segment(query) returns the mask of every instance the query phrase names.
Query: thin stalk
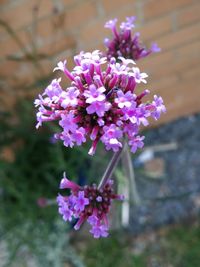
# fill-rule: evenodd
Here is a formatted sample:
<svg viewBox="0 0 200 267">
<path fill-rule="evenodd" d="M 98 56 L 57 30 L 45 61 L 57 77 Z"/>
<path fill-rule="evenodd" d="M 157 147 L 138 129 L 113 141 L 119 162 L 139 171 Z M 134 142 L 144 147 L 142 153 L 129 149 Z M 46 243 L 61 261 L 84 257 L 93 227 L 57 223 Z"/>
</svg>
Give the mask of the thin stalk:
<svg viewBox="0 0 200 267">
<path fill-rule="evenodd" d="M 132 162 L 131 157 L 130 151 L 128 146 L 126 142 L 125 144 L 124 147 L 124 154 L 122 160 L 123 160 L 123 164 L 125 172 L 125 174 L 127 177 L 129 181 L 130 194 L 130 198 L 135 205 L 139 205 L 141 201 L 140 202 L 140 198 L 138 194 L 135 178 L 133 166 Z"/>
<path fill-rule="evenodd" d="M 123 149 L 123 146 L 119 151 L 114 154 L 104 173 L 104 174 L 99 184 L 98 189 L 99 189 L 103 188 L 112 175 L 114 170 L 115 170 L 115 166 L 116 167 L 122 153 Z"/>
</svg>

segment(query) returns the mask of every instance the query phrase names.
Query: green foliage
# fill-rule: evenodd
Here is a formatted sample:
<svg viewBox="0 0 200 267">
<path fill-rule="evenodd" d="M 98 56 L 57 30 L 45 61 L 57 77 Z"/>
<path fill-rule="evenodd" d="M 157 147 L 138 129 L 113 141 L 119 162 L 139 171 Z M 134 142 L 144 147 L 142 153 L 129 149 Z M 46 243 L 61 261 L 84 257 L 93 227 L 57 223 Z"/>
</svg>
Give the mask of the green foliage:
<svg viewBox="0 0 200 267">
<path fill-rule="evenodd" d="M 0 129 L 1 133 L 0 146 L 1 150 L 6 146 L 12 147 L 14 154 L 14 161 L 10 162 L 2 159 L 0 163 L 1 175 L 0 187 L 2 191 L 1 197 L 4 205 L 0 210 L 0 215 L 6 220 L 6 224 L 17 220 L 20 222 L 28 218 L 32 220 L 44 218 L 52 219 L 58 211 L 53 207 L 42 209 L 38 208 L 37 201 L 38 197 L 43 197 L 53 199 L 57 196 L 59 182 L 65 170 L 68 177 L 77 181 L 78 177 L 83 177 L 84 182 L 93 181 L 98 178 L 98 171 L 101 176 L 102 163 L 105 162 L 99 157 L 92 162 L 87 154 L 88 147 L 68 149 L 60 142 L 53 144 L 49 141 L 55 129 L 44 127 L 38 130 L 35 129 L 35 115 L 32 107 L 29 102 L 20 102 L 16 113 L 17 122 L 12 122 L 12 117 L 10 113 L 1 118 Z M 9 218 L 5 215 L 9 213 Z M 92 164 L 96 165 L 94 169 Z"/>
<path fill-rule="evenodd" d="M 1 260 L 1 266 L 10 267 L 27 267 L 31 266 L 52 267 L 63 267 L 67 263 L 71 264 L 66 266 L 83 267 L 85 266 L 81 261 L 73 248 L 70 244 L 69 235 L 69 228 L 61 219 L 50 223 L 39 222 L 36 224 L 34 226 L 32 222 L 24 222 L 23 225 L 18 225 L 9 232 L 6 233 L 6 237 L 7 251 L 10 251 L 3 257 L 3 263 Z M 1 250 L 1 259 L 3 254 Z"/>
<path fill-rule="evenodd" d="M 89 245 L 84 252 L 83 255 L 86 266 L 91 267 L 95 266 L 96 267 L 108 267 L 112 266 L 119 267 L 123 266 L 130 267 L 136 266 L 139 267 L 145 267 L 144 262 L 142 257 L 138 256 L 133 256 L 130 251 L 130 241 L 123 232 L 120 232 L 116 233 L 112 233 L 110 237 L 106 239 L 101 239 L 97 241 L 96 240 L 92 240 Z"/>
<path fill-rule="evenodd" d="M 103 240 L 89 242 L 82 251 L 82 253 L 86 266 L 91 267 L 108 267 L 113 266 L 118 267 L 122 266 L 131 267 L 149 267 L 158 266 L 167 267 L 171 266 L 176 267 L 198 267 L 200 260 L 199 247 L 200 249 L 200 232 L 199 223 L 194 225 L 181 225 L 174 227 L 172 227 L 163 233 L 154 233 L 154 239 L 150 240 L 147 233 L 140 239 L 136 239 L 124 233 L 116 232 L 118 233 L 113 234 L 107 239 L 101 239 Z"/>
<path fill-rule="evenodd" d="M 0 214 L 6 226 L 14 223 L 20 223 L 28 219 L 32 221 L 39 219 L 48 218 L 49 221 L 56 215 L 56 209 L 52 207 L 45 209 L 38 208 L 37 203 L 37 199 L 40 197 L 51 198 L 55 199 L 57 194 L 59 181 L 63 171 L 68 170 L 72 176 L 76 177 L 75 172 L 75 159 L 74 150 L 64 152 L 60 144 L 54 145 L 49 142 L 51 134 L 50 130 L 46 129 L 36 132 L 34 124 L 34 117 L 30 107 L 31 106 L 22 104 L 24 105 L 20 105 L 18 111 L 20 116 L 17 118 L 18 122 L 13 125 L 9 124 L 12 118 L 8 115 L 6 120 L 8 124 L 4 121 L 4 125 L 1 124 L 3 129 L 0 129 L 3 134 L 1 142 L 1 146 L 5 145 L 12 147 L 14 154 L 14 162 L 9 162 L 5 160 L 1 161 L 1 184 L 2 192 L 1 197 L 4 205 L 0 210 Z"/>
<path fill-rule="evenodd" d="M 200 247 L 200 230 L 199 225 L 197 225 L 192 227 L 188 226 L 183 226 L 177 227 L 171 230 L 168 237 L 168 240 L 171 244 L 171 249 L 172 253 L 171 253 L 174 258 L 174 260 L 177 264 L 175 265 L 178 267 L 195 267 L 199 266 L 200 259 L 200 255 L 199 251 Z"/>
<path fill-rule="evenodd" d="M 20 101 L 13 113 L 0 114 L 0 153 L 7 147 L 13 152 L 13 159 L 9 160 L 5 158 L 1 158 L 0 165 L 0 200 L 3 205 L 0 205 L 0 228 L 1 240 L 10 241 L 9 249 L 11 257 L 13 260 L 22 247 L 26 245 L 30 248 L 32 252 L 38 254 L 40 250 L 36 250 L 34 244 L 38 242 L 46 241 L 46 247 L 51 250 L 48 242 L 54 232 L 58 240 L 63 236 L 67 241 L 67 224 L 63 222 L 64 227 L 62 235 L 57 226 L 55 231 L 55 224 L 59 217 L 56 205 L 51 205 L 44 208 L 40 208 L 37 203 L 38 198 L 43 197 L 49 199 L 53 204 L 58 193 L 58 188 L 60 180 L 64 171 L 70 179 L 84 183 L 94 182 L 96 178 L 99 180 L 103 168 L 102 165 L 106 164 L 106 158 L 101 156 L 91 160 L 87 153 L 88 147 L 68 149 L 60 142 L 53 144 L 49 141 L 55 130 L 55 126 L 52 125 L 48 128 L 45 126 L 38 130 L 35 129 L 36 120 L 32 101 Z M 43 253 L 44 261 L 51 262 L 46 259 L 47 253 Z M 56 245 L 52 244 L 54 252 L 56 251 Z M 43 262 L 40 266 L 45 266 Z M 62 266 L 53 264 L 52 266 Z"/>
</svg>

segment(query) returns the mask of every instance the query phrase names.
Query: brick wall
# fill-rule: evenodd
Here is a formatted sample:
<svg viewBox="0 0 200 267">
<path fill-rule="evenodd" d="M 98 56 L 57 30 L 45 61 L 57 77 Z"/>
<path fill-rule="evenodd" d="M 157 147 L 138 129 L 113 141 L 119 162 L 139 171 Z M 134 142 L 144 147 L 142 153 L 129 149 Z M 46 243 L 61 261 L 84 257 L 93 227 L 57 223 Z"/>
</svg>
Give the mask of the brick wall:
<svg viewBox="0 0 200 267">
<path fill-rule="evenodd" d="M 103 49 L 102 41 L 105 36 L 109 35 L 109 31 L 103 28 L 105 21 L 111 18 L 117 17 L 122 21 L 126 16 L 137 15 L 137 28 L 141 33 L 142 38 L 147 46 L 155 40 L 162 49 L 161 53 L 152 56 L 139 62 L 140 67 L 150 75 L 148 87 L 156 93 L 161 94 L 165 101 L 168 111 L 160 122 L 168 121 L 180 116 L 200 111 L 200 11 L 200 0 L 53 0 L 0 0 L 0 92 L 1 108 L 11 108 L 17 97 L 23 97 L 28 94 L 35 95 L 40 89 L 40 83 L 33 83 L 50 74 L 57 61 L 66 58 L 68 59 L 68 65 L 72 66 L 72 56 L 81 50 Z"/>
</svg>

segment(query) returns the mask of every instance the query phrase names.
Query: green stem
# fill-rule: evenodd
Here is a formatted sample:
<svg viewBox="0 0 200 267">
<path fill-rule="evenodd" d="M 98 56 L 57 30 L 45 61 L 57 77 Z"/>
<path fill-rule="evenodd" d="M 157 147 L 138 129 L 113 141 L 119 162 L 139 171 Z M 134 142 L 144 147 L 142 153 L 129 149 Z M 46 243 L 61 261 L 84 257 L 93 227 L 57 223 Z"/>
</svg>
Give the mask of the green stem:
<svg viewBox="0 0 200 267">
<path fill-rule="evenodd" d="M 138 194 L 135 178 L 133 166 L 132 162 L 131 157 L 130 151 L 128 146 L 126 142 L 125 145 L 123 157 L 122 159 L 124 168 L 125 174 L 129 181 L 129 186 L 130 198 L 135 205 L 139 205 L 141 201 L 140 202 L 140 198 Z"/>
<path fill-rule="evenodd" d="M 123 146 L 122 148 L 120 148 L 118 152 L 114 153 L 114 154 L 106 169 L 102 178 L 98 187 L 98 189 L 99 189 L 103 188 L 112 175 L 114 170 L 117 165 L 117 163 L 118 163 L 123 150 Z"/>
</svg>

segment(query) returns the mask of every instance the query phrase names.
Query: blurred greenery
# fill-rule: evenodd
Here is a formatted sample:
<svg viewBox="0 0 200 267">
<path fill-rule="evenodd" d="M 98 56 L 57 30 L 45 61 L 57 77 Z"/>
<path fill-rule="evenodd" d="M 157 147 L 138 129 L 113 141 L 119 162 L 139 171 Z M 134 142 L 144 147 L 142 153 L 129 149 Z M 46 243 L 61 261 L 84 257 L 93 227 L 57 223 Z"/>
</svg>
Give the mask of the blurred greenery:
<svg viewBox="0 0 200 267">
<path fill-rule="evenodd" d="M 121 232 L 117 232 L 119 233 L 112 233 L 110 237 L 106 239 L 102 239 L 97 241 L 93 240 L 86 248 L 83 253 L 84 262 L 85 262 L 87 267 L 108 267 L 112 266 L 119 267 L 124 266 L 129 267 L 138 266 L 136 267 L 141 267 L 145 266 L 144 261 L 142 257 L 138 257 L 131 255 L 130 250 L 130 240 L 128 240 L 125 234 Z"/>
<path fill-rule="evenodd" d="M 149 241 L 148 234 L 142 236 L 142 242 L 121 231 L 111 233 L 109 238 L 98 240 L 85 238 L 83 248 L 75 250 L 71 242 L 71 230 L 72 226 L 63 222 L 58 213 L 55 201 L 58 191 L 58 187 L 62 174 L 65 170 L 68 177 L 81 184 L 98 182 L 107 164 L 110 153 L 104 153 L 102 146 L 98 146 L 98 153 L 91 159 L 87 153 L 89 145 L 71 149 L 65 148 L 61 142 L 52 142 L 53 133 L 58 130 L 54 124 L 46 124 L 40 130 L 35 129 L 36 120 L 32 100 L 27 100 L 17 102 L 16 108 L 12 112 L 0 113 L 0 199 L 1 203 L 0 208 L 0 266 L 29 267 L 29 263 L 33 260 L 34 266 L 51 267 L 73 266 L 78 267 L 108 267 L 112 266 L 119 267 L 123 266 L 128 267 L 198 267 L 200 260 L 199 250 L 200 246 L 200 230 L 199 223 L 192 225 L 181 225 L 168 229 L 162 234 L 155 234 L 153 241 Z M 51 204 L 44 207 L 39 207 L 37 202 L 40 197 L 47 199 Z M 119 183 L 123 183 L 123 173 L 118 169 L 116 173 Z M 3 253 L 2 244 L 7 248 Z M 1 261 L 4 253 L 4 266 Z M 79 246 L 75 242 L 75 247 Z M 79 257 L 78 250 L 82 258 Z"/>
<path fill-rule="evenodd" d="M 166 231 L 149 242 L 148 235 L 144 235 L 142 243 L 125 233 L 119 231 L 111 234 L 109 238 L 99 240 L 89 239 L 84 240 L 84 245 L 80 252 L 82 260 L 78 255 L 71 242 L 71 226 L 63 222 L 57 212 L 57 207 L 54 203 L 58 192 L 58 187 L 63 171 L 66 171 L 68 177 L 82 184 L 96 182 L 100 177 L 107 164 L 110 153 L 105 153 L 100 145 L 97 154 L 91 161 L 87 153 L 89 146 L 68 149 L 60 142 L 52 143 L 52 134 L 58 130 L 54 124 L 48 124 L 38 130 L 35 129 L 35 113 L 31 99 L 18 102 L 14 111 L 0 114 L 0 191 L 0 201 L 4 204 L 0 206 L 0 261 L 1 263 L 2 246 L 5 242 L 5 265 L 0 266 L 27 267 L 30 260 L 34 261 L 35 266 L 61 267 L 68 262 L 70 266 L 85 267 L 108 267 L 112 266 L 119 267 L 123 266 L 128 267 L 152 267 L 156 266 L 167 267 L 198 267 L 200 260 L 199 250 L 200 246 L 200 231 L 199 224 L 177 226 Z M 38 206 L 37 201 L 40 197 L 50 200 L 51 204 L 43 208 Z M 120 174 L 122 176 L 119 169 L 116 174 Z M 119 182 L 123 179 L 118 178 Z"/>
<path fill-rule="evenodd" d="M 156 233 L 148 233 L 139 238 L 135 238 L 122 232 L 113 233 L 108 239 L 102 239 L 97 242 L 95 240 L 88 242 L 86 246 L 82 246 L 81 253 L 87 267 L 108 267 L 112 266 L 119 267 L 123 266 L 128 267 L 152 267 L 156 266 L 163 267 L 199 267 L 200 255 L 199 251 L 200 247 L 200 228 L 198 223 L 191 225 L 192 224 L 179 225 L 171 227 Z"/>
<path fill-rule="evenodd" d="M 140 240 L 119 231 L 111 234 L 109 238 L 98 240 L 86 239 L 80 251 L 82 261 L 70 243 L 71 226 L 63 222 L 57 211 L 57 206 L 53 204 L 57 195 L 59 182 L 63 172 L 66 171 L 67 176 L 81 184 L 97 182 L 104 170 L 110 156 L 109 152 L 104 154 L 102 147 L 98 146 L 98 153 L 91 160 L 87 153 L 89 146 L 68 149 L 60 142 L 52 143 L 52 135 L 58 129 L 51 123 L 38 130 L 35 129 L 35 113 L 33 107 L 33 100 L 19 100 L 14 111 L 0 113 L 0 202 L 0 266 L 26 267 L 30 266 L 55 267 L 67 266 L 66 261 L 70 266 L 85 267 L 134 267 L 198 267 L 200 260 L 200 229 L 199 224 L 192 225 L 180 225 L 169 229 L 162 234 L 156 234 L 151 241 L 146 233 Z M 33 84 L 23 86 L 29 91 L 38 87 L 43 87 L 50 77 L 45 77 L 40 64 L 41 59 L 52 59 L 55 55 L 40 54 L 37 50 L 36 36 L 31 36 L 33 41 L 31 50 L 27 51 L 23 43 L 9 25 L 0 19 L 0 26 L 4 28 L 21 50 L 20 56 L 14 54 L 8 55 L 7 59 L 16 62 L 31 62 L 35 68 L 33 74 L 35 80 Z M 41 197 L 50 200 L 52 204 L 43 208 L 38 206 L 37 200 Z M 118 169 L 117 176 L 119 183 L 123 183 L 123 174 Z M 33 19 L 33 34 L 36 27 L 37 13 Z M 56 31 L 60 27 L 54 27 Z"/>
<path fill-rule="evenodd" d="M 10 241 L 9 249 L 10 253 L 14 259 L 21 247 L 27 244 L 32 250 L 36 239 L 47 245 L 48 241 L 55 229 L 55 225 L 59 217 L 56 204 L 50 205 L 43 208 L 39 207 L 37 203 L 38 199 L 42 197 L 54 204 L 58 191 L 58 188 L 60 180 L 64 171 L 66 171 L 67 176 L 81 184 L 97 181 L 100 177 L 106 164 L 106 157 L 96 157 L 91 161 L 87 153 L 89 146 L 78 148 L 68 149 L 60 142 L 52 143 L 52 136 L 56 129 L 54 125 L 46 125 L 37 131 L 35 128 L 36 120 L 32 100 L 24 100 L 17 103 L 15 110 L 9 113 L 0 114 L 0 129 L 1 133 L 0 140 L 0 200 L 3 205 L 0 205 L 0 230 L 1 240 Z M 67 223 L 61 222 L 64 225 L 63 232 L 57 231 L 58 236 L 68 232 Z M 100 154 L 104 152 L 100 149 Z M 56 250 L 54 243 L 54 252 Z M 45 252 L 42 256 L 46 256 Z"/>
</svg>

